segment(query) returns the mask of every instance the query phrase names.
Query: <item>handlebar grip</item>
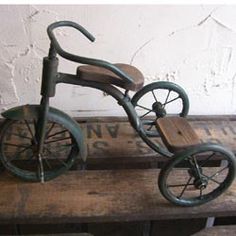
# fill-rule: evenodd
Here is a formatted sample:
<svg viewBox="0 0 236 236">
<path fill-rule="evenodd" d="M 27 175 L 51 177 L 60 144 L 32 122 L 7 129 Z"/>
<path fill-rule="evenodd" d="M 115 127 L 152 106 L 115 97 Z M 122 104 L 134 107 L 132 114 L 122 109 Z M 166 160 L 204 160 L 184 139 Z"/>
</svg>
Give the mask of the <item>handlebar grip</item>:
<svg viewBox="0 0 236 236">
<path fill-rule="evenodd" d="M 74 22 L 70 21 L 58 21 L 53 23 L 48 26 L 47 31 L 49 37 L 53 43 L 57 41 L 53 32 L 53 30 L 59 27 L 72 27 L 78 30 L 79 31 L 92 42 L 96 41 L 95 40 L 95 37 L 85 29 L 85 28 L 78 24 Z"/>
</svg>

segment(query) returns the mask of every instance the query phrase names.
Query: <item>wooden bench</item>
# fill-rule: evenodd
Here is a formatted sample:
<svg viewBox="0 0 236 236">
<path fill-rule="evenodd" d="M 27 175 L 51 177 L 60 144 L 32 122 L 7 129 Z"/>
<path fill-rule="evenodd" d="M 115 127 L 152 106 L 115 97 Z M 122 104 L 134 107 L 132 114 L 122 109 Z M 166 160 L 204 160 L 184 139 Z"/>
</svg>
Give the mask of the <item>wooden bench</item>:
<svg viewBox="0 0 236 236">
<path fill-rule="evenodd" d="M 167 160 L 147 146 L 137 134 L 125 118 L 120 118 L 110 117 L 106 118 L 81 118 L 77 119 L 85 135 L 88 148 L 88 168 L 92 169 L 107 168 L 105 169 L 118 168 L 122 169 L 127 168 L 147 168 L 160 166 L 158 162 L 161 162 Z M 188 121 L 202 142 L 213 142 L 221 144 L 236 152 L 236 116 L 214 116 L 210 117 L 202 116 L 196 116 L 192 117 L 188 117 Z M 152 137 L 156 142 L 162 144 L 161 137 Z"/>
<path fill-rule="evenodd" d="M 65 234 L 40 234 L 28 235 L 30 234 L 25 235 L 26 236 L 93 236 L 93 235 L 86 233 L 67 233 Z M 12 235 L 4 235 L 7 236 L 14 236 Z M 20 234 L 21 236 L 25 236 L 24 235 Z"/>
<path fill-rule="evenodd" d="M 223 226 L 216 226 L 209 228 L 204 229 L 197 233 L 191 236 L 221 236 L 225 235 L 230 236 L 235 236 L 236 234 L 236 225 L 225 225 Z"/>
<path fill-rule="evenodd" d="M 202 206 L 188 208 L 175 206 L 163 198 L 160 193 L 157 184 L 157 180 L 159 171 L 155 169 L 149 169 L 147 170 L 103 170 L 97 171 L 71 171 L 66 174 L 61 176 L 54 180 L 44 184 L 23 182 L 14 177 L 4 174 L 0 175 L 0 222 L 8 224 L 53 223 L 111 222 L 122 221 L 141 221 L 171 219 L 179 219 L 228 216 L 236 216 L 236 183 L 224 194 L 215 200 Z"/>
<path fill-rule="evenodd" d="M 38 224 L 49 223 L 54 224 L 65 223 L 115 222 L 120 221 L 144 221 L 197 218 L 226 217 L 236 215 L 236 183 L 223 195 L 214 201 L 202 206 L 190 208 L 177 207 L 168 202 L 161 196 L 157 184 L 159 169 L 134 169 L 130 170 L 118 169 L 116 170 L 105 170 L 71 171 L 64 175 L 52 181 L 43 184 L 27 183 L 17 179 L 5 173 L 0 176 L 0 223 L 11 224 Z M 100 121 L 85 121 L 79 120 L 87 138 L 87 142 L 89 149 L 89 164 L 99 163 L 99 168 L 110 168 L 109 164 L 113 163 L 115 167 L 121 163 L 121 167 L 130 168 L 134 166 L 129 163 L 144 162 L 149 162 L 151 157 L 156 161 L 157 154 L 153 152 L 150 148 L 146 147 L 142 140 L 137 136 L 127 122 L 118 120 L 114 122 Z M 221 141 L 225 145 L 235 151 L 236 149 L 236 122 L 235 118 L 210 120 L 197 119 L 193 118 L 190 122 L 201 140 Z M 118 147 L 126 145 L 125 150 Z"/>
<path fill-rule="evenodd" d="M 77 119 L 83 131 L 88 149 L 87 167 L 90 169 L 112 169 L 117 168 L 121 169 L 130 168 L 145 168 L 156 167 L 160 164 L 158 163 L 167 160 L 147 146 L 131 126 L 127 119 L 123 118 L 110 117 L 106 118 L 81 118 Z M 204 142 L 213 142 L 220 143 L 223 145 L 236 152 L 236 116 L 220 116 L 213 117 L 195 116 L 187 119 L 199 137 Z M 153 138 L 154 139 L 161 144 L 162 142 L 160 137 Z"/>
</svg>

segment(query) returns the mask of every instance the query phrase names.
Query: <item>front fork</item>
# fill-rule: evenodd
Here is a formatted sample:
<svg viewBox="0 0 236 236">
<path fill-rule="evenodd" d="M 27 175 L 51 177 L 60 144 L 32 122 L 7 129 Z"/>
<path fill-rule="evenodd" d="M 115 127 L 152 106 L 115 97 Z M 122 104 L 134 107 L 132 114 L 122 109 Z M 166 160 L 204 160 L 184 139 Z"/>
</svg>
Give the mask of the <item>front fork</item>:
<svg viewBox="0 0 236 236">
<path fill-rule="evenodd" d="M 56 58 L 56 52 L 52 45 L 51 46 L 49 51 L 49 55 L 43 59 L 43 72 L 42 79 L 41 92 L 42 98 L 40 104 L 40 110 L 39 115 L 36 126 L 36 133 L 35 137 L 37 142 L 37 155 L 39 163 L 39 175 L 42 183 L 44 181 L 43 155 L 44 143 L 47 134 L 46 133 L 47 120 L 49 109 L 49 97 L 51 97 L 55 96 L 55 92 L 56 80 L 58 65 L 58 58 Z"/>
<path fill-rule="evenodd" d="M 40 110 L 38 120 L 37 120 L 35 129 L 36 129 L 35 137 L 37 144 L 37 156 L 39 164 L 39 176 L 42 183 L 45 181 L 45 177 L 43 163 L 43 158 L 44 144 L 46 136 L 47 119 L 49 110 L 49 97 L 43 96 L 40 103 Z"/>
</svg>

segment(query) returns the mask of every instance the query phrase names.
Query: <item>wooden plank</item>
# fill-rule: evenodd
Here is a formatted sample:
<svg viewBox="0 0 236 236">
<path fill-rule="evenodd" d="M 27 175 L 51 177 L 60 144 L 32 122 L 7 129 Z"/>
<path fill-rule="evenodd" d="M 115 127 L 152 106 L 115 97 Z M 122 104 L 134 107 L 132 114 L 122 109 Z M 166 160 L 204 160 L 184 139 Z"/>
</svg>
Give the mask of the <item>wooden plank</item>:
<svg viewBox="0 0 236 236">
<path fill-rule="evenodd" d="M 120 157 L 124 158 L 125 157 L 134 158 L 136 159 L 140 157 L 148 157 L 150 156 L 155 157 L 159 155 L 155 152 L 145 144 L 128 122 L 121 122 L 117 121 L 115 122 L 84 122 L 80 123 L 85 137 L 88 149 L 88 154 L 89 158 L 108 158 L 112 159 Z M 218 119 L 213 120 L 190 120 L 190 124 L 203 142 L 212 142 L 221 144 L 226 146 L 236 152 L 236 120 L 232 120 L 228 119 L 224 120 Z M 161 140 L 158 136 L 158 138 L 151 138 L 158 143 L 162 144 Z M 119 148 L 124 147 L 126 148 Z"/>
<path fill-rule="evenodd" d="M 127 116 L 111 116 L 97 117 L 91 116 L 89 117 L 74 117 L 74 119 L 81 123 L 92 122 L 112 122 L 110 121 L 119 122 L 127 122 L 128 120 Z M 216 120 L 226 120 L 235 121 L 236 119 L 236 115 L 188 115 L 188 120 L 193 121 L 199 120 L 197 121 L 204 121 L 211 120 L 209 121 Z"/>
<path fill-rule="evenodd" d="M 87 140 L 89 158 L 108 158 L 113 159 L 121 157 L 127 157 L 132 158 L 155 157 L 160 156 L 146 145 L 133 129 L 128 122 L 92 122 L 90 123 L 82 123 L 81 125 Z M 211 142 L 218 143 L 224 145 L 232 150 L 236 153 L 236 120 L 226 119 L 227 120 L 216 119 L 214 120 L 190 120 L 190 124 L 193 128 L 199 137 L 203 142 Z M 158 143 L 163 145 L 161 140 L 158 136 L 158 138 L 151 138 Z M 126 147 L 121 149 L 120 147 Z"/>
<path fill-rule="evenodd" d="M 28 235 L 30 234 L 25 235 L 19 234 L 22 236 L 93 236 L 92 234 L 86 233 L 69 233 L 63 234 L 65 233 L 60 233 L 58 234 L 38 234 Z M 7 236 L 14 236 L 12 235 L 4 235 Z"/>
<path fill-rule="evenodd" d="M 87 162 L 89 168 L 93 169 L 108 168 L 106 169 L 121 168 L 145 168 L 156 167 L 158 162 L 166 161 L 161 156 L 146 145 L 142 139 L 138 136 L 136 132 L 124 118 L 120 119 L 116 117 L 112 118 L 87 118 L 87 122 L 85 118 L 78 119 L 83 131 L 88 151 L 88 158 Z M 229 117 L 221 116 L 212 118 L 206 117 L 190 117 L 189 120 L 190 124 L 203 142 L 212 142 L 221 144 L 232 150 L 236 153 L 236 121 L 235 117 Z M 151 138 L 161 145 L 163 145 L 161 140 L 158 136 L 157 138 Z"/>
<path fill-rule="evenodd" d="M 198 207 L 177 207 L 170 203 L 161 196 L 157 184 L 157 180 L 159 171 L 154 169 L 147 170 L 137 170 L 81 171 L 71 171 L 66 174 L 44 184 L 23 182 L 13 177 L 4 174 L 0 176 L 0 184 L 1 188 L 0 201 L 0 223 L 60 223 L 103 222 L 126 221 L 141 221 L 165 219 L 174 219 L 197 218 L 213 216 L 217 217 L 232 216 L 236 216 L 236 183 L 225 193 L 214 201 Z"/>
<path fill-rule="evenodd" d="M 64 233 L 60 234 L 60 233 L 58 234 L 19 234 L 22 236 L 93 236 L 92 234 L 84 233 L 75 233 L 69 234 L 71 233 L 67 234 L 62 234 Z M 15 234 L 13 235 L 4 235 L 7 236 L 14 236 Z"/>
<path fill-rule="evenodd" d="M 231 236 L 235 236 L 236 234 L 236 225 L 225 225 L 223 226 L 216 226 L 209 228 L 204 229 L 197 233 L 191 236 L 220 236 L 224 235 Z"/>
</svg>

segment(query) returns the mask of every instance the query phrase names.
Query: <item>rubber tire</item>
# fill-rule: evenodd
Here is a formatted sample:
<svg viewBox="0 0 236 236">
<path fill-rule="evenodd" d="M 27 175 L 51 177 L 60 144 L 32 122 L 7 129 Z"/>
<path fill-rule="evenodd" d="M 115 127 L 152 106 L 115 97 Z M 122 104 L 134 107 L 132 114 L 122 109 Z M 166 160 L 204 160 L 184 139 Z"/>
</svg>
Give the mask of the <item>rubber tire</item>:
<svg viewBox="0 0 236 236">
<path fill-rule="evenodd" d="M 37 173 L 31 171 L 23 170 L 20 169 L 11 164 L 7 163 L 7 159 L 5 157 L 3 150 L 3 140 L 7 130 L 12 123 L 17 122 L 15 121 L 10 119 L 6 119 L 3 123 L 1 127 L 0 134 L 0 159 L 4 167 L 12 174 L 24 180 L 29 181 L 36 182 L 40 182 L 40 179 Z M 65 172 L 72 167 L 73 164 L 78 157 L 79 155 L 79 147 L 78 147 L 76 142 L 73 142 L 73 147 L 72 147 L 67 159 L 68 160 L 67 165 L 67 167 L 64 166 L 56 171 L 49 171 L 45 172 L 44 181 L 48 181 L 57 177 Z M 66 124 L 62 123 L 54 113 L 49 113 L 48 116 L 49 121 L 51 121 L 59 124 L 64 126 L 65 130 L 66 128 Z M 73 137 L 71 133 L 70 133 L 72 137 L 72 141 L 73 141 Z"/>
<path fill-rule="evenodd" d="M 216 198 L 224 192 L 230 186 L 233 181 L 235 177 L 236 166 L 236 162 L 234 154 L 230 151 L 219 145 L 213 144 L 202 144 L 194 148 L 183 151 L 180 153 L 174 156 L 160 172 L 158 180 L 158 184 L 160 191 L 165 198 L 169 201 L 176 205 L 190 207 L 200 205 L 210 201 Z M 192 200 L 181 200 L 171 194 L 166 185 L 166 181 L 168 177 L 168 175 L 174 167 L 182 161 L 187 157 L 201 152 L 205 152 L 208 151 L 213 151 L 221 153 L 227 157 L 230 166 L 228 174 L 226 178 L 222 184 L 211 192 L 206 195 L 207 197 L 203 199 L 196 198 Z"/>
<path fill-rule="evenodd" d="M 147 85 L 145 86 L 134 95 L 131 101 L 134 107 L 135 107 L 140 99 L 147 93 L 153 90 L 154 89 L 170 89 L 178 93 L 183 101 L 183 108 L 179 116 L 184 117 L 186 117 L 188 113 L 189 109 L 189 100 L 187 95 L 183 88 L 176 84 L 172 82 L 164 81 L 158 81 L 160 82 L 155 82 Z"/>
</svg>

